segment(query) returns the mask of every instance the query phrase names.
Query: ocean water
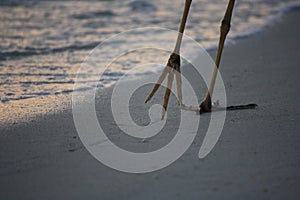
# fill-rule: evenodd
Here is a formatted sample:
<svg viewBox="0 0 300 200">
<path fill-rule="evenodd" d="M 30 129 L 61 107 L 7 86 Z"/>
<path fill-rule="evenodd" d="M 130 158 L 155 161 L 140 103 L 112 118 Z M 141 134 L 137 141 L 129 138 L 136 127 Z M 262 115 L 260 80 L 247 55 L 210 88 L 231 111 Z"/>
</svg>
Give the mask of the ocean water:
<svg viewBox="0 0 300 200">
<path fill-rule="evenodd" d="M 125 31 L 136 28 L 151 27 L 160 27 L 177 31 L 183 10 L 184 0 L 163 1 L 159 0 L 122 0 L 82 1 L 19 1 L 12 0 L 0 2 L 0 105 L 9 104 L 35 98 L 68 94 L 72 93 L 77 71 L 85 58 L 93 48 L 108 38 Z M 249 37 L 280 18 L 282 13 L 300 5 L 300 1 L 290 0 L 237 0 L 232 21 L 232 27 L 228 41 L 235 41 L 242 37 Z M 227 5 L 228 0 L 193 0 L 186 28 L 185 34 L 192 38 L 208 49 L 216 47 L 219 35 L 219 26 Z M 82 82 L 94 83 L 95 87 L 108 87 L 122 76 L 134 65 L 144 62 L 166 62 L 169 55 L 163 51 L 160 58 L 151 56 L 151 51 L 140 51 L 138 55 L 129 53 L 118 60 L 110 70 L 105 73 L 101 79 L 96 72 L 90 71 L 80 75 Z M 121 47 L 126 47 L 127 42 L 139 42 L 138 38 L 147 36 L 143 32 L 133 33 L 127 35 L 126 41 L 119 41 L 107 48 L 102 56 L 107 58 Z M 171 40 L 166 33 L 157 33 L 159 39 L 154 41 L 141 40 L 146 43 L 161 43 Z M 157 67 L 149 67 L 134 75 L 141 78 L 144 73 L 155 73 L 161 69 Z M 101 60 L 97 60 L 99 67 L 106 67 L 101 65 Z M 91 89 L 82 87 L 82 90 Z M 193 55 L 193 49 L 189 50 Z"/>
</svg>

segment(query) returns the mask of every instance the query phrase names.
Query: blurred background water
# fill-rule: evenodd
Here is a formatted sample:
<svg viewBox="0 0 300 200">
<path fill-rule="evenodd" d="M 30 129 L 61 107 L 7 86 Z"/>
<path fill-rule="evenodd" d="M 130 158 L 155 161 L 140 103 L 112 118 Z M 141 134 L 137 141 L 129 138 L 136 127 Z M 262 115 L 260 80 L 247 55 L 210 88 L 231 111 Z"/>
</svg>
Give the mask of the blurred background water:
<svg viewBox="0 0 300 200">
<path fill-rule="evenodd" d="M 177 31 L 183 11 L 184 0 L 172 0 L 168 1 L 154 0 L 117 0 L 83 1 L 24 1 L 10 0 L 0 2 L 0 105 L 31 98 L 52 96 L 72 93 L 77 71 L 84 59 L 94 47 L 113 35 L 130 29 L 153 26 L 167 28 Z M 229 36 L 231 41 L 250 36 L 276 20 L 280 19 L 280 15 L 285 11 L 298 6 L 300 2 L 293 0 L 238 0 L 236 3 L 231 31 Z M 228 0 L 193 0 L 186 28 L 186 34 L 202 44 L 207 49 L 216 47 L 219 35 L 219 26 L 227 5 Z M 104 74 L 100 81 L 97 73 L 89 72 L 88 78 L 81 81 L 95 82 L 95 86 L 102 87 L 110 85 L 130 69 L 130 65 L 136 65 L 141 62 L 160 62 L 161 58 L 149 56 L 149 52 L 139 52 L 139 56 L 133 55 L 127 55 L 117 62 L 112 69 Z M 126 42 L 139 42 L 138 37 L 144 37 L 140 32 L 138 36 L 133 33 L 128 35 L 127 40 L 123 43 L 114 44 L 106 49 L 104 57 L 108 57 L 121 46 L 126 47 Z M 147 43 L 162 42 L 169 40 L 168 35 L 161 33 L 158 41 L 142 40 Z M 146 68 L 146 72 L 158 72 L 158 68 Z M 162 58 L 167 62 L 168 54 L 162 54 Z M 143 76 L 143 73 L 139 73 L 135 76 Z"/>
</svg>

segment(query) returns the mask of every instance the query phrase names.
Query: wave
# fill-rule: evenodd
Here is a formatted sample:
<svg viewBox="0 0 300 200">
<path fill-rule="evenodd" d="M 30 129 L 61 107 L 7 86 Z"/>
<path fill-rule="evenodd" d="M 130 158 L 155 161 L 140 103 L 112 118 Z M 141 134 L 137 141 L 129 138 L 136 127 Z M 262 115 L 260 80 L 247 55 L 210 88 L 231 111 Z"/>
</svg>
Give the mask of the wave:
<svg viewBox="0 0 300 200">
<path fill-rule="evenodd" d="M 132 11 L 137 12 L 152 12 L 157 11 L 157 7 L 154 5 L 146 1 L 138 0 L 136 1 L 130 2 L 128 5 Z"/>
<path fill-rule="evenodd" d="M 272 15 L 266 18 L 264 24 L 259 26 L 253 26 L 244 31 L 240 33 L 238 33 L 231 37 L 229 37 L 229 44 L 231 39 L 232 40 L 247 38 L 264 30 L 264 29 L 269 27 L 281 20 L 284 14 L 288 13 L 288 12 L 300 9 L 300 2 L 298 1 L 294 1 L 296 2 L 289 2 L 277 8 L 276 9 L 276 15 Z M 209 50 L 217 48 L 217 45 L 215 45 L 208 48 Z"/>
<path fill-rule="evenodd" d="M 20 6 L 27 7 L 31 7 L 38 3 L 38 1 L 37 0 L 33 1 L 35 0 L 28 1 L 12 0 L 6 0 L 4 1 L 0 1 L 0 6 L 4 6 L 15 7 Z"/>
<path fill-rule="evenodd" d="M 20 57 L 24 57 L 38 55 L 43 55 L 48 54 L 57 53 L 74 50 L 90 50 L 96 47 L 100 42 L 95 42 L 91 43 L 82 45 L 72 45 L 55 48 L 51 49 L 47 48 L 38 48 L 28 47 L 24 48 L 25 49 L 21 51 L 17 50 L 13 51 L 0 52 L 0 61 L 11 60 L 17 59 Z"/>
<path fill-rule="evenodd" d="M 5 103 L 7 103 L 11 101 L 17 101 L 19 100 L 30 99 L 45 96 L 53 95 L 68 94 L 74 92 L 81 92 L 90 90 L 96 88 L 100 88 L 104 86 L 101 84 L 95 84 L 94 86 L 90 87 L 82 87 L 75 89 L 67 89 L 59 91 L 53 93 L 45 91 L 39 92 L 30 92 L 17 97 L 8 97 L 13 95 L 15 94 L 7 95 L 5 96 L 7 97 L 0 97 L 0 102 Z"/>
<path fill-rule="evenodd" d="M 113 17 L 117 15 L 113 12 L 109 10 L 104 10 L 106 11 L 101 11 L 91 12 L 85 13 L 75 14 L 71 16 L 75 19 L 83 20 L 84 19 L 91 19 L 99 17 Z"/>
</svg>

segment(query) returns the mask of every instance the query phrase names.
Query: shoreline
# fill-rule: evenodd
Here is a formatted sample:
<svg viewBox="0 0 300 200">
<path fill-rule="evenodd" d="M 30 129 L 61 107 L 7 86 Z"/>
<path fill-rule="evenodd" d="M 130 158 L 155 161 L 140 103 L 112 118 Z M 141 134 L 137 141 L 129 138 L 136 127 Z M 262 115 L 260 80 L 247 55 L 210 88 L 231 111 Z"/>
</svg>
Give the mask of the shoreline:
<svg viewBox="0 0 300 200">
<path fill-rule="evenodd" d="M 300 196 L 298 188 L 300 181 L 300 167 L 299 150 L 300 139 L 298 135 L 299 129 L 300 111 L 298 107 L 300 83 L 298 77 L 300 60 L 298 54 L 300 49 L 299 42 L 300 27 L 296 26 L 300 13 L 299 9 L 285 14 L 280 22 L 263 30 L 252 37 L 238 40 L 235 44 L 225 47 L 220 69 L 226 88 L 228 104 L 257 103 L 259 107 L 255 110 L 227 112 L 227 116 L 221 137 L 215 148 L 205 159 L 199 160 L 197 154 L 203 140 L 203 133 L 207 128 L 205 124 L 209 121 L 209 115 L 204 115 L 196 137 L 193 144 L 181 158 L 171 165 L 161 170 L 151 173 L 138 175 L 121 173 L 104 166 L 93 158 L 83 146 L 77 135 L 70 108 L 53 114 L 39 116 L 36 120 L 9 127 L 0 127 L 0 163 L 0 199 L 80 199 L 84 198 L 93 199 L 183 199 L 221 199 L 295 199 Z M 140 143 L 130 139 L 120 140 L 118 135 L 120 131 L 107 118 L 103 118 L 99 115 L 106 129 L 110 130 L 111 138 L 121 146 L 128 148 L 133 144 L 139 149 L 152 149 L 158 147 L 154 142 L 159 142 L 158 146 L 169 141 L 171 136 L 154 138 L 143 147 Z M 99 112 L 107 113 L 109 102 L 106 97 L 111 91 L 111 87 L 97 94 L 99 98 L 103 98 L 104 103 L 98 106 Z M 170 127 L 164 131 L 172 136 L 173 128 L 179 120 L 175 114 L 170 123 Z M 176 103 L 171 96 L 170 112 L 176 114 Z M 138 106 L 133 108 L 134 113 L 139 114 L 141 107 L 139 102 L 132 102 Z M 205 88 L 199 85 L 199 96 L 204 95 Z M 161 102 L 163 97 L 161 92 L 156 97 L 157 102 Z M 148 120 L 142 119 L 139 123 L 143 123 Z M 210 52 L 214 58 L 215 52 Z"/>
<path fill-rule="evenodd" d="M 72 93 L 70 94 L 50 95 L 37 97 L 21 100 L 14 100 L 7 103 L 2 103 L 1 106 L 2 112 L 2 116 L 0 116 L 0 127 L 4 128 L 17 125 L 21 125 L 25 123 L 29 123 L 39 118 L 43 115 L 49 115 L 57 113 L 65 112 L 67 110 L 71 109 L 71 105 Z M 233 40 L 229 35 L 226 41 L 225 49 L 236 44 L 244 40 L 250 39 L 267 30 L 268 29 L 281 23 L 282 19 L 291 12 L 297 12 L 300 8 L 300 2 L 289 2 L 277 10 L 279 12 L 268 20 L 267 20 L 265 24 L 260 27 L 256 30 L 256 28 L 250 33 L 246 32 L 234 37 Z M 217 46 L 217 40 L 216 44 L 211 47 L 208 47 L 206 50 L 211 56 L 214 59 Z M 111 84 L 113 85 L 103 89 L 105 90 L 114 87 L 115 83 Z M 31 104 L 38 104 L 34 107 L 27 106 Z M 138 77 L 140 79 L 144 77 Z M 45 107 L 44 105 L 48 105 Z"/>
</svg>

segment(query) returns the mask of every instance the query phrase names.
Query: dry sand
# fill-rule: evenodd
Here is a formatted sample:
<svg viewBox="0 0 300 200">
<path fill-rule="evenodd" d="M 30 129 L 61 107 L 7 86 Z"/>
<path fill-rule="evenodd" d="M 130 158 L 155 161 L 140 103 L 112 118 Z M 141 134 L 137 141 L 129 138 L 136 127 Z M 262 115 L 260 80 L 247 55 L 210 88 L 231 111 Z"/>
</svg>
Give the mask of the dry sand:
<svg viewBox="0 0 300 200">
<path fill-rule="evenodd" d="M 75 130 L 71 110 L 51 115 L 44 115 L 31 122 L 0 128 L 0 199 L 299 199 L 300 195 L 299 187 L 300 183 L 300 111 L 299 105 L 300 99 L 299 58 L 300 44 L 299 38 L 300 32 L 299 20 L 300 10 L 291 12 L 284 17 L 282 21 L 249 38 L 243 39 L 225 49 L 221 66 L 221 72 L 225 84 L 229 104 L 256 103 L 260 106 L 255 110 L 232 111 L 228 112 L 221 138 L 213 150 L 206 158 L 199 160 L 197 156 L 210 115 L 204 115 L 194 142 L 185 154 L 170 166 L 156 172 L 144 174 L 127 174 L 110 169 L 93 158 L 82 145 Z M 164 131 L 164 135 L 156 137 L 142 145 L 139 141 L 120 137 L 119 130 L 109 117 L 102 117 L 101 112 L 108 113 L 110 88 L 97 94 L 101 102 L 97 107 L 100 120 L 110 132 L 111 139 L 124 148 L 130 148 L 130 145 L 138 149 L 150 150 L 167 142 L 172 137 L 173 129 L 179 119 L 174 98 L 171 103 L 169 114 L 173 114 L 169 125 Z M 132 102 L 133 116 L 139 119 L 138 123 L 145 124 L 148 119 L 138 118 L 139 113 L 146 107 L 142 102 L 145 96 L 141 95 Z M 205 88 L 199 83 L 199 98 L 204 94 Z M 160 103 L 162 96 L 161 92 L 154 100 Z"/>
</svg>

